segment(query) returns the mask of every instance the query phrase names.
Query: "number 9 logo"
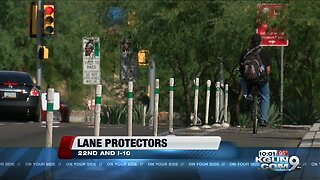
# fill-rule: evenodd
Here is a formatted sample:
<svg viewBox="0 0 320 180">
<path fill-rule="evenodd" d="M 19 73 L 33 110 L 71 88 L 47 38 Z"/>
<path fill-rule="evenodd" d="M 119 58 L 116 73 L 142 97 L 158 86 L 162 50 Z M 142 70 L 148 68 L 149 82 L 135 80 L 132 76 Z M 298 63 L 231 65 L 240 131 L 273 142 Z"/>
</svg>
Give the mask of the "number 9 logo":
<svg viewBox="0 0 320 180">
<path fill-rule="evenodd" d="M 297 168 L 298 167 L 299 169 L 298 165 L 299 166 L 300 161 L 298 157 L 296 156 L 291 156 L 289 160 L 290 165 L 292 165 L 290 169 L 288 170 L 291 171 Z"/>
</svg>

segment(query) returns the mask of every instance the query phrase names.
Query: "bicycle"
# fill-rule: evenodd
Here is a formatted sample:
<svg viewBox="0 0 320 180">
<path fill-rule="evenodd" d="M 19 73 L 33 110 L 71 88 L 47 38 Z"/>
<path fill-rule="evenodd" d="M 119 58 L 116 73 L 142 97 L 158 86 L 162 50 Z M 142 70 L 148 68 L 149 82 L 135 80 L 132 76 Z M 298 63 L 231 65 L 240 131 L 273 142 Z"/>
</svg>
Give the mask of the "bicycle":
<svg viewBox="0 0 320 180">
<path fill-rule="evenodd" d="M 251 93 L 253 97 L 252 112 L 251 116 L 253 124 L 253 134 L 256 134 L 257 133 L 258 125 L 259 117 L 258 119 L 259 113 L 259 99 L 260 95 L 259 88 L 257 84 L 256 84 L 251 87 Z"/>
</svg>

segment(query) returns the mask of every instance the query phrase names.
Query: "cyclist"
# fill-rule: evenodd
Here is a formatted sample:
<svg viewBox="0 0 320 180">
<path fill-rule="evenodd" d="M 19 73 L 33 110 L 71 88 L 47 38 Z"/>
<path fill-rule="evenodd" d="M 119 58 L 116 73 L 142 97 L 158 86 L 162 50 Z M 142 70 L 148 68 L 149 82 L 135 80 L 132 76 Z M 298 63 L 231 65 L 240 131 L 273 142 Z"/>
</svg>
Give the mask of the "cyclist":
<svg viewBox="0 0 320 180">
<path fill-rule="evenodd" d="M 250 47 L 242 52 L 240 58 L 240 71 L 241 77 L 240 81 L 243 92 L 243 96 L 248 100 L 252 100 L 252 96 L 250 93 L 250 89 L 252 86 L 251 82 L 246 81 L 244 77 L 244 73 L 245 69 L 244 64 L 245 57 L 250 53 L 254 53 L 254 51 L 257 51 L 259 56 L 260 56 L 262 63 L 261 67 L 260 67 L 265 73 L 263 80 L 259 81 L 259 85 L 258 85 L 261 98 L 260 109 L 260 115 L 259 119 L 261 123 L 262 126 L 267 126 L 269 117 L 269 109 L 270 97 L 269 80 L 269 76 L 271 69 L 270 67 L 271 63 L 271 58 L 268 52 L 260 46 L 261 38 L 262 37 L 258 34 L 253 34 L 250 39 Z"/>
</svg>

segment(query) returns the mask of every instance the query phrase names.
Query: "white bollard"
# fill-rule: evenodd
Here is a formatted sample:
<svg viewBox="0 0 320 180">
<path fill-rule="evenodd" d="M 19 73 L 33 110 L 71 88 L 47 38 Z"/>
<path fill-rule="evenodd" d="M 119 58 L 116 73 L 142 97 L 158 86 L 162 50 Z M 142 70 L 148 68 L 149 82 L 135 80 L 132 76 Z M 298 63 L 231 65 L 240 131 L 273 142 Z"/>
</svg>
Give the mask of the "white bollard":
<svg viewBox="0 0 320 180">
<path fill-rule="evenodd" d="M 225 92 L 224 99 L 225 97 L 224 102 L 224 120 L 222 124 L 223 127 L 228 127 L 230 126 L 228 122 L 228 84 L 225 84 Z"/>
<path fill-rule="evenodd" d="M 96 88 L 95 106 L 95 112 L 94 129 L 94 136 L 99 136 L 100 132 L 100 121 L 101 105 L 102 97 L 101 99 L 102 93 L 102 85 L 97 85 Z"/>
<path fill-rule="evenodd" d="M 157 136 L 158 132 L 157 134 L 158 128 L 158 113 L 159 109 L 158 111 L 159 99 L 160 90 L 159 85 L 159 79 L 156 79 L 155 84 L 155 102 L 153 122 L 153 135 L 156 136 Z"/>
<path fill-rule="evenodd" d="M 169 85 L 169 134 L 173 134 L 173 108 L 174 92 L 174 78 L 170 78 Z"/>
<path fill-rule="evenodd" d="M 224 82 L 220 82 L 220 87 L 219 102 L 219 110 L 220 108 L 219 113 L 219 123 L 223 124 L 221 123 L 223 123 L 223 118 L 224 112 L 223 114 L 224 102 Z"/>
<path fill-rule="evenodd" d="M 195 90 L 194 105 L 194 111 L 193 122 L 193 126 L 189 128 L 192 130 L 200 130 L 200 127 L 197 126 L 198 114 L 198 102 L 199 86 L 199 78 L 196 78 L 195 81 Z"/>
<path fill-rule="evenodd" d="M 207 80 L 206 99 L 206 105 L 205 109 L 206 107 L 205 111 L 206 115 L 205 113 L 205 125 L 204 125 L 201 127 L 205 129 L 209 129 L 211 128 L 208 124 L 209 112 L 210 96 L 210 90 L 211 84 L 211 80 Z"/>
<path fill-rule="evenodd" d="M 52 143 L 53 123 L 53 112 L 54 94 L 54 90 L 53 88 L 49 88 L 47 92 L 47 105 L 46 122 L 46 147 L 52 147 Z"/>
<path fill-rule="evenodd" d="M 132 136 L 132 121 L 133 99 L 134 94 L 133 93 L 133 83 L 134 82 L 130 81 L 128 83 L 128 122 L 127 124 L 128 136 Z"/>
<path fill-rule="evenodd" d="M 221 125 L 219 121 L 220 113 L 220 106 L 219 108 L 220 100 L 220 82 L 216 82 L 215 86 L 216 88 L 216 102 L 215 117 L 215 123 L 211 126 L 216 127 L 221 127 Z"/>
<path fill-rule="evenodd" d="M 145 105 L 143 105 L 143 114 L 142 125 L 145 126 L 146 124 L 145 123 L 147 110 L 147 106 Z"/>
</svg>

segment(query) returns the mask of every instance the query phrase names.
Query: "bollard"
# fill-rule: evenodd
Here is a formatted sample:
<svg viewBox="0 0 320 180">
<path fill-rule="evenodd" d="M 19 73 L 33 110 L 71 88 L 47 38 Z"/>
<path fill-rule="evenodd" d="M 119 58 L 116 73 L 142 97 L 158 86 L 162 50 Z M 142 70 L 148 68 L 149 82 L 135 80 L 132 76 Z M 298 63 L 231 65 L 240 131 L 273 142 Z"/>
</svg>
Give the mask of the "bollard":
<svg viewBox="0 0 320 180">
<path fill-rule="evenodd" d="M 153 135 L 156 136 L 157 136 L 158 126 L 158 113 L 159 97 L 160 90 L 159 85 L 159 79 L 156 79 L 155 84 L 155 103 L 153 121 Z"/>
<path fill-rule="evenodd" d="M 145 105 L 143 105 L 143 114 L 142 125 L 145 126 L 146 124 L 145 123 L 147 110 L 147 106 Z"/>
<path fill-rule="evenodd" d="M 222 81 L 220 82 L 220 86 L 219 101 L 219 123 L 223 123 L 223 119 L 224 117 L 223 118 L 224 112 L 223 114 L 224 109 L 223 111 L 224 105 L 224 82 Z"/>
<path fill-rule="evenodd" d="M 230 126 L 228 122 L 228 114 L 227 116 L 228 112 L 228 84 L 225 84 L 225 89 L 224 93 L 225 91 L 224 99 L 225 97 L 224 102 L 224 120 L 222 124 L 223 127 L 228 127 Z"/>
<path fill-rule="evenodd" d="M 128 136 L 132 136 L 132 117 L 133 101 L 133 95 L 134 97 L 133 90 L 133 83 L 134 82 L 130 81 L 128 83 L 128 121 L 127 126 L 128 132 Z"/>
<path fill-rule="evenodd" d="M 170 78 L 169 85 L 169 134 L 173 134 L 173 108 L 174 92 L 174 78 Z"/>
<path fill-rule="evenodd" d="M 94 136 L 99 136 L 100 132 L 100 119 L 101 107 L 101 103 L 102 97 L 101 99 L 102 93 L 102 85 L 97 85 L 96 88 L 95 106 L 95 112 L 94 129 Z"/>
<path fill-rule="evenodd" d="M 211 80 L 207 80 L 207 84 L 206 99 L 206 105 L 205 114 L 206 112 L 205 117 L 205 125 L 204 125 L 201 127 L 205 129 L 209 129 L 211 128 L 208 124 L 209 112 L 210 96 L 210 90 L 211 84 Z"/>
<path fill-rule="evenodd" d="M 220 113 L 220 106 L 219 108 L 220 100 L 220 82 L 216 82 L 215 86 L 216 88 L 216 103 L 215 108 L 216 106 L 215 113 L 215 123 L 212 125 L 215 127 L 220 127 L 221 125 L 219 121 Z"/>
<path fill-rule="evenodd" d="M 197 117 L 198 113 L 198 102 L 199 86 L 199 78 L 196 78 L 195 81 L 195 90 L 194 105 L 194 111 L 193 122 L 193 126 L 189 129 L 194 130 L 200 130 L 200 129 L 197 125 L 198 115 Z"/>
<path fill-rule="evenodd" d="M 52 147 L 52 140 L 53 122 L 53 112 L 54 94 L 54 90 L 53 88 L 49 88 L 47 92 L 47 106 L 46 123 L 46 147 Z"/>
</svg>

